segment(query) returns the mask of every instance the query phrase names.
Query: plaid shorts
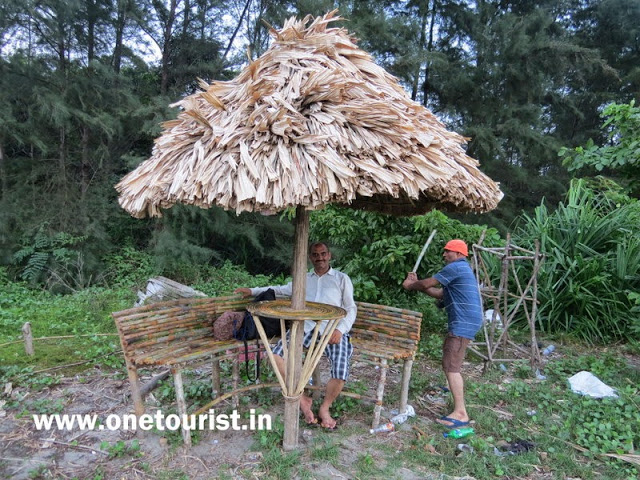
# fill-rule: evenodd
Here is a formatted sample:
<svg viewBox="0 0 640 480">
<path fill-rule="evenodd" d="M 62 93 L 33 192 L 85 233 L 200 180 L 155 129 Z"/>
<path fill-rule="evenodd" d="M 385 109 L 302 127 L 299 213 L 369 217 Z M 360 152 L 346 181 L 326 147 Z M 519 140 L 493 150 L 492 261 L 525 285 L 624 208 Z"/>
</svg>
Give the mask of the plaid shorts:
<svg viewBox="0 0 640 480">
<path fill-rule="evenodd" d="M 328 357 L 331 366 L 330 370 L 331 378 L 334 378 L 346 381 L 349 375 L 350 369 L 350 362 L 353 352 L 353 347 L 348 334 L 343 334 L 340 343 L 336 344 L 327 344 L 324 354 Z M 304 335 L 303 346 L 308 349 L 313 335 L 313 329 Z M 282 343 L 280 339 L 273 349 L 274 355 L 282 356 L 283 352 Z M 287 342 L 289 339 L 290 333 L 288 330 L 287 335 Z"/>
</svg>

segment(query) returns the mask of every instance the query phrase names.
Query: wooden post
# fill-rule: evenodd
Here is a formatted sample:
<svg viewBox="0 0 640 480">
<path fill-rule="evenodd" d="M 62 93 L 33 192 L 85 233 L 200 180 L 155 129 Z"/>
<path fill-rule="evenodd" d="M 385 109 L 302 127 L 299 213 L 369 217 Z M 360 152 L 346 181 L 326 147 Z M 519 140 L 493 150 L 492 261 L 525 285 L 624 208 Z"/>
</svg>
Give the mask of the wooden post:
<svg viewBox="0 0 640 480">
<path fill-rule="evenodd" d="M 30 322 L 25 322 L 22 328 L 23 337 L 25 346 L 25 351 L 28 356 L 34 356 L 33 339 Z"/>
<path fill-rule="evenodd" d="M 376 396 L 376 404 L 374 408 L 374 418 L 372 424 L 372 428 L 375 428 L 379 424 L 381 412 L 387 373 L 388 369 L 388 363 L 386 359 L 382 359 L 380 367 L 380 373 L 377 387 Z"/>
<path fill-rule="evenodd" d="M 305 306 L 307 262 L 309 234 L 309 215 L 303 206 L 297 206 L 296 214 L 294 255 L 292 271 L 293 280 L 291 306 L 295 310 L 303 310 Z M 300 398 L 295 399 L 285 399 L 284 418 L 284 427 L 283 450 L 288 451 L 296 449 L 298 445 Z M 286 375 L 292 379 L 291 385 L 297 385 L 301 374 L 302 358 L 302 344 L 304 333 L 304 328 L 292 329 L 290 339 L 291 345 L 289 349 L 289 354 L 295 354 L 295 358 L 292 359 L 293 371 L 288 371 Z"/>
<path fill-rule="evenodd" d="M 404 360 L 403 367 L 401 386 L 400 398 L 399 413 L 401 414 L 406 413 L 407 406 L 408 402 L 408 396 L 409 386 L 412 368 L 414 361 L 412 358 Z"/>
<path fill-rule="evenodd" d="M 218 397 L 221 393 L 220 365 L 220 361 L 217 359 L 212 359 L 212 370 L 211 374 L 212 378 L 212 398 L 214 399 Z"/>
<path fill-rule="evenodd" d="M 232 367 L 232 386 L 234 392 L 238 389 L 240 375 L 239 372 L 239 360 L 237 355 L 233 360 Z M 232 396 L 232 408 L 237 410 L 239 403 L 239 396 L 236 394 Z"/>
<path fill-rule="evenodd" d="M 534 270 L 533 271 L 532 302 L 531 315 L 529 320 L 529 324 L 531 333 L 531 358 L 530 362 L 532 369 L 540 363 L 540 352 L 537 344 L 536 329 L 537 305 L 537 295 L 538 289 L 537 276 L 540 265 L 540 246 L 538 238 L 535 242 Z"/>
<path fill-rule="evenodd" d="M 176 398 L 178 414 L 182 422 L 186 421 L 186 415 L 187 411 L 182 378 L 180 367 L 174 367 L 171 369 L 174 380 L 174 386 L 176 394 Z M 184 423 L 182 426 L 182 436 L 186 447 L 191 447 L 191 435 L 189 430 L 185 428 Z"/>
</svg>

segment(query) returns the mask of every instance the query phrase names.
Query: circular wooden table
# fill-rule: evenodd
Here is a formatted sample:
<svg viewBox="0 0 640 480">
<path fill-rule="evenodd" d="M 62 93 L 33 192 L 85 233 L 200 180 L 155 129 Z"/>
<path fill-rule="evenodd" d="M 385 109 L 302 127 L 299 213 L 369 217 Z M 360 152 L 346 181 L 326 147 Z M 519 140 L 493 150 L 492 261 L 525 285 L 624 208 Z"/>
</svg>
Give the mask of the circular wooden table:
<svg viewBox="0 0 640 480">
<path fill-rule="evenodd" d="M 297 447 L 299 411 L 299 403 L 305 386 L 311 377 L 333 333 L 339 322 L 346 314 L 346 310 L 335 306 L 314 302 L 306 302 L 303 310 L 292 309 L 290 300 L 276 300 L 253 303 L 247 306 L 247 310 L 252 313 L 259 335 L 282 389 L 285 402 L 296 403 L 295 414 L 292 419 L 285 413 L 285 442 L 283 446 L 285 450 L 291 450 Z M 281 333 L 285 371 L 284 379 L 281 374 L 275 361 L 270 342 L 261 323 L 260 317 L 280 318 Z M 302 339 L 304 335 L 304 323 L 308 319 L 316 322 L 311 341 L 303 362 L 302 357 Z M 285 321 L 290 321 L 289 340 L 287 341 Z M 327 321 L 324 330 L 320 331 L 323 321 Z M 292 439 L 293 444 L 287 444 L 287 439 Z"/>
</svg>

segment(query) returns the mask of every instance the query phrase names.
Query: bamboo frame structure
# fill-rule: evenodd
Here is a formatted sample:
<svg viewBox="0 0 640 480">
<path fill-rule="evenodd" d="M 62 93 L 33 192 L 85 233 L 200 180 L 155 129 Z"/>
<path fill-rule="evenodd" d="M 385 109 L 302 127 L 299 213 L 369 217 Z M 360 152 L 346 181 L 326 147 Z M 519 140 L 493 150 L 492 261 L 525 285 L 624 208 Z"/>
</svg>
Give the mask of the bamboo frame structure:
<svg viewBox="0 0 640 480">
<path fill-rule="evenodd" d="M 540 251 L 539 242 L 535 241 L 535 251 L 526 250 L 512 243 L 509 233 L 504 247 L 488 248 L 475 243 L 472 247 L 474 254 L 474 269 L 484 305 L 493 309 L 492 318 L 484 321 L 482 329 L 484 341 L 471 343 L 469 348 L 485 361 L 485 371 L 495 362 L 509 362 L 517 360 L 507 353 L 509 347 L 528 356 L 532 368 L 540 363 L 540 355 L 536 338 L 537 293 L 538 289 L 537 278 L 544 256 Z M 528 324 L 531 345 L 530 351 L 512 341 L 509 334 L 509 328 L 517 314 L 524 314 Z M 532 261 L 532 274 L 525 284 L 517 275 L 516 262 Z M 495 274 L 491 269 L 492 264 L 494 268 L 497 261 L 501 267 L 497 286 L 494 286 Z M 502 355 L 498 356 L 499 350 Z"/>
<path fill-rule="evenodd" d="M 346 311 L 340 307 L 312 302 L 306 302 L 303 309 L 296 309 L 292 304 L 285 300 L 259 302 L 246 307 L 254 316 L 256 326 L 259 334 L 282 390 L 285 401 L 285 434 L 283 440 L 283 449 L 290 452 L 298 447 L 299 414 L 299 405 L 301 396 L 327 345 L 331 336 L 341 319 L 346 315 Z M 280 372 L 270 345 L 270 341 L 260 320 L 260 316 L 280 318 L 285 374 L 284 379 Z M 316 322 L 310 344 L 303 362 L 302 339 L 304 335 L 304 324 L 305 320 L 312 320 Z M 288 342 L 286 337 L 285 320 L 291 321 Z"/>
</svg>

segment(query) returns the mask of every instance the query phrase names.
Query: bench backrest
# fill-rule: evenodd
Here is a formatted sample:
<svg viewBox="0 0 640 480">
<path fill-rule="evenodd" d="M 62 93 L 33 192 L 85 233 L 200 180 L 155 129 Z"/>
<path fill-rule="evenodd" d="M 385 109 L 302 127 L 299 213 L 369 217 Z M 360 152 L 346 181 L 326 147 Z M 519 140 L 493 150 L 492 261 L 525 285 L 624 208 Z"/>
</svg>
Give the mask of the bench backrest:
<svg viewBox="0 0 640 480">
<path fill-rule="evenodd" d="M 209 322 L 228 310 L 243 311 L 252 300 L 236 295 L 223 297 L 189 298 L 154 303 L 113 313 L 114 318 L 125 354 L 135 349 L 142 349 L 165 345 L 172 341 L 203 337 L 213 333 Z M 356 302 L 357 314 L 351 333 L 355 341 L 372 341 L 384 346 L 385 350 L 397 351 L 400 359 L 416 352 L 420 336 L 422 313 L 383 305 Z"/>
<path fill-rule="evenodd" d="M 206 336 L 212 333 L 210 322 L 227 310 L 242 311 L 251 300 L 237 295 L 232 296 L 201 298 L 188 298 L 154 303 L 113 313 L 112 316 L 115 321 L 125 353 L 134 349 L 142 349 L 167 344 L 172 341 L 183 339 L 192 339 Z"/>
<path fill-rule="evenodd" d="M 387 306 L 360 302 L 356 302 L 357 314 L 351 333 L 354 340 L 371 341 L 384 345 L 385 349 L 398 352 L 398 357 L 403 358 L 416 353 L 420 337 L 420 332 L 423 313 L 414 311 Z"/>
</svg>

